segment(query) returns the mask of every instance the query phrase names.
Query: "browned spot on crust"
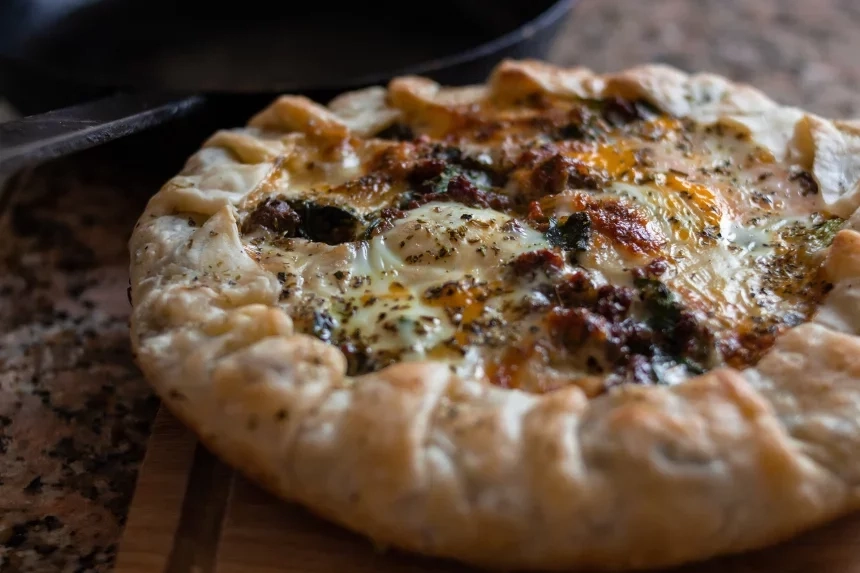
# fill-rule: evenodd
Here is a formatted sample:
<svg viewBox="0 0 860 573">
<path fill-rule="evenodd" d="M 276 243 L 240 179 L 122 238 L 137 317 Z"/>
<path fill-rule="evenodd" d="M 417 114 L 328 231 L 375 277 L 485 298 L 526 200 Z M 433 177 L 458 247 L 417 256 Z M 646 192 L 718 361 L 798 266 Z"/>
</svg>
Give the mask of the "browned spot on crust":
<svg viewBox="0 0 860 573">
<path fill-rule="evenodd" d="M 413 167 L 416 155 L 416 146 L 409 143 L 401 143 L 389 147 L 380 152 L 369 164 L 370 171 L 386 173 L 393 178 L 404 178 Z"/>
<path fill-rule="evenodd" d="M 533 171 L 531 179 L 533 190 L 538 196 L 559 193 L 567 189 L 598 189 L 602 181 L 597 175 L 593 173 L 586 163 L 560 154 L 555 154 L 543 162 Z"/>
<path fill-rule="evenodd" d="M 606 199 L 598 200 L 583 194 L 578 194 L 575 203 L 579 209 L 588 213 L 591 221 L 592 228 L 606 237 L 622 248 L 634 254 L 656 254 L 666 243 L 666 238 L 655 225 L 651 223 L 641 211 L 627 203 L 617 199 Z"/>
<path fill-rule="evenodd" d="M 773 333 L 763 332 L 756 332 L 746 329 L 734 332 L 730 331 L 718 342 L 718 347 L 727 364 L 736 368 L 743 368 L 758 361 L 762 354 L 772 347 L 776 337 Z"/>
<path fill-rule="evenodd" d="M 352 205 L 359 206 L 374 204 L 397 191 L 393 187 L 393 181 L 391 177 L 382 173 L 372 173 L 351 181 L 349 181 L 328 191 L 329 195 L 341 196 L 348 200 Z"/>
<path fill-rule="evenodd" d="M 517 275 L 521 275 L 534 272 L 538 270 L 542 270 L 547 273 L 551 273 L 561 271 L 564 267 L 564 259 L 561 254 L 550 249 L 541 249 L 541 250 L 520 254 L 512 263 L 512 269 Z"/>
<path fill-rule="evenodd" d="M 550 337 L 566 348 L 577 348 L 588 342 L 602 344 L 606 342 L 609 336 L 610 322 L 603 317 L 584 308 L 565 308 L 557 307 L 551 311 L 547 317 Z"/>
</svg>

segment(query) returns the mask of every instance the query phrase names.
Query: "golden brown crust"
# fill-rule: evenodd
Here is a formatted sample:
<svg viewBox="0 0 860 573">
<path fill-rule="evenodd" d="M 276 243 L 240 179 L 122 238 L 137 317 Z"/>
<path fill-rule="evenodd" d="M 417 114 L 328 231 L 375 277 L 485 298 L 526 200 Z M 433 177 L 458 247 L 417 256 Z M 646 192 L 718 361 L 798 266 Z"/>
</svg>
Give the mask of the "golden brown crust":
<svg viewBox="0 0 860 573">
<path fill-rule="evenodd" d="M 501 63 L 484 87 L 444 88 L 422 78 L 400 78 L 389 86 L 341 96 L 328 109 L 303 98 L 284 96 L 253 118 L 247 128 L 216 134 L 151 201 L 131 237 L 132 341 L 140 366 L 168 407 L 193 428 L 213 450 L 272 490 L 382 543 L 496 568 L 560 570 L 581 567 L 609 570 L 670 565 L 769 544 L 858 507 L 860 461 L 860 241 L 855 210 L 860 199 L 860 137 L 855 123 L 831 121 L 778 105 L 759 92 L 712 75 L 689 75 L 663 66 L 649 66 L 604 76 L 529 61 Z M 334 186 L 351 178 L 347 140 L 386 128 L 403 115 L 442 134 L 459 119 L 450 108 L 484 98 L 506 100 L 537 93 L 568 97 L 641 96 L 669 114 L 742 127 L 775 155 L 810 169 L 819 186 L 821 206 L 849 220 L 826 253 L 824 268 L 833 287 L 811 322 L 788 330 L 756 366 L 742 371 L 723 367 L 674 386 L 621 386 L 590 400 L 577 385 L 540 395 L 504 389 L 452 373 L 446 365 L 428 361 L 401 363 L 358 377 L 347 376 L 345 356 L 336 347 L 297 331 L 290 316 L 277 305 L 283 285 L 244 248 L 237 217 L 241 206 L 291 174 L 278 161 L 299 161 L 308 145 L 343 158 L 344 171 L 319 176 Z M 334 248 L 319 255 L 336 262 L 343 253 Z"/>
</svg>

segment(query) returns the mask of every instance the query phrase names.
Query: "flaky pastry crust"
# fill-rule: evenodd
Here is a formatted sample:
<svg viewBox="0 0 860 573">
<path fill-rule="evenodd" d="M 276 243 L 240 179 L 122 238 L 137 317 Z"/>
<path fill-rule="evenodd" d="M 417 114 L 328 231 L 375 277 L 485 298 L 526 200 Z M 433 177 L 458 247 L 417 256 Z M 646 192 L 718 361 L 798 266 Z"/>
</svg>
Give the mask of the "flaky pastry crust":
<svg viewBox="0 0 860 573">
<path fill-rule="evenodd" d="M 671 565 L 772 544 L 860 506 L 860 248 L 860 123 L 830 120 L 778 104 L 757 90 L 708 74 L 689 75 L 665 66 L 650 65 L 603 76 L 582 68 L 562 69 L 537 61 L 505 61 L 496 68 L 486 85 L 448 89 L 421 77 L 396 78 L 388 85 L 346 94 L 323 106 L 299 96 L 282 96 L 239 129 L 216 133 L 150 201 L 131 238 L 132 341 L 139 365 L 165 403 L 218 455 L 282 498 L 295 501 L 382 544 L 493 568 L 559 570 L 577 568 L 613 570 Z M 485 99 L 510 100 L 536 93 L 598 99 L 612 96 L 642 98 L 671 115 L 739 127 L 781 160 L 809 169 L 819 185 L 821 206 L 849 221 L 827 251 L 824 269 L 833 287 L 810 321 L 786 331 L 755 366 L 742 370 L 722 367 L 673 386 L 622 385 L 591 399 L 576 385 L 540 395 L 502 388 L 452 374 L 446 365 L 430 361 L 398 363 L 359 377 L 347 376 L 345 356 L 335 347 L 296 330 L 290 317 L 276 305 L 282 285 L 247 253 L 240 238 L 239 213 L 277 185 L 278 166 L 301 146 L 302 137 L 335 142 L 376 133 L 403 118 L 442 131 L 450 118 L 448 107 Z"/>
</svg>

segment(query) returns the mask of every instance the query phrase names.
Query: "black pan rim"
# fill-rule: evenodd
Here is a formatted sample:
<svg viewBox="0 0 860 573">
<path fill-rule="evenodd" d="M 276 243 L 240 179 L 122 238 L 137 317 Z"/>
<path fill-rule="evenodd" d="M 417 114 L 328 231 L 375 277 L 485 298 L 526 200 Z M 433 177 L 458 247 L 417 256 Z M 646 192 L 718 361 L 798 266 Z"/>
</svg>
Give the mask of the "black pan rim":
<svg viewBox="0 0 860 573">
<path fill-rule="evenodd" d="M 412 65 L 350 78 L 346 81 L 332 81 L 303 86 L 296 82 L 277 84 L 254 90 L 173 90 L 160 87 L 148 88 L 144 86 L 118 84 L 96 78 L 83 78 L 73 73 L 67 73 L 40 62 L 0 53 L 0 64 L 16 66 L 37 74 L 51 81 L 77 86 L 81 89 L 106 92 L 116 91 L 127 92 L 138 92 L 173 93 L 178 96 L 200 94 L 216 96 L 240 96 L 319 92 L 342 92 L 385 83 L 398 76 L 419 75 L 428 76 L 461 66 L 469 65 L 509 49 L 554 25 L 570 11 L 578 0 L 558 0 L 536 16 L 507 33 L 464 51 Z"/>
<path fill-rule="evenodd" d="M 422 64 L 400 68 L 386 74 L 369 74 L 358 78 L 342 85 L 348 90 L 351 86 L 378 84 L 392 77 L 411 75 L 429 75 L 438 71 L 473 62 L 481 58 L 491 56 L 535 35 L 555 23 L 572 9 L 577 0 L 559 0 L 533 19 L 522 24 L 515 29 L 501 36 L 460 53 L 428 61 Z M 326 90 L 337 86 L 333 84 L 321 87 Z"/>
</svg>

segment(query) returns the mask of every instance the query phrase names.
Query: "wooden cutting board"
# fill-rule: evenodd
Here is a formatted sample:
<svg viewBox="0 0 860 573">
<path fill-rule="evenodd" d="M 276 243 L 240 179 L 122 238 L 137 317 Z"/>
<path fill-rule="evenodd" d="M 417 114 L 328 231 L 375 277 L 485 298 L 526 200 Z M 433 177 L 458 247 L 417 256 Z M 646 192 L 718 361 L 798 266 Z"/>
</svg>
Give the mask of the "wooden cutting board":
<svg viewBox="0 0 860 573">
<path fill-rule="evenodd" d="M 117 559 L 116 573 L 464 573 L 477 571 L 443 561 L 407 556 L 395 551 L 379 551 L 367 540 L 312 516 L 295 505 L 284 503 L 263 492 L 213 457 L 163 408 L 158 414 L 140 475 Z M 711 561 L 679 569 L 671 573 L 860 573 L 860 518 L 859 514 L 801 536 L 788 543 L 763 551 Z"/>
</svg>

